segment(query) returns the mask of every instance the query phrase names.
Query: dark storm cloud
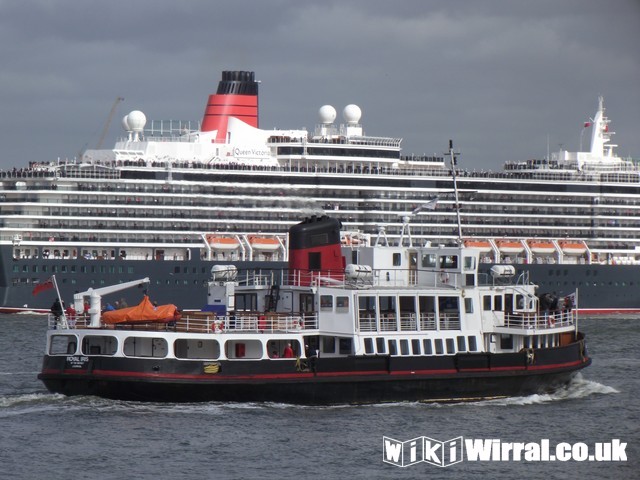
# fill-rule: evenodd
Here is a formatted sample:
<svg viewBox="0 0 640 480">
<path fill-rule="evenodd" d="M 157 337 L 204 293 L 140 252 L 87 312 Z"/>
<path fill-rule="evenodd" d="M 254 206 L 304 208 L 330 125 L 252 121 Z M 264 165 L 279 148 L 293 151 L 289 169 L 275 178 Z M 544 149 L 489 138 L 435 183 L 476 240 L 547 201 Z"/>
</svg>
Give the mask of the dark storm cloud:
<svg viewBox="0 0 640 480">
<path fill-rule="evenodd" d="M 214 91 L 222 69 L 252 69 L 261 81 L 261 127 L 314 128 L 319 106 L 332 103 L 339 112 L 349 102 L 361 106 L 365 131 L 372 135 L 402 137 L 405 153 L 440 153 L 452 137 L 463 152 L 462 164 L 470 168 L 498 169 L 504 161 L 545 156 L 548 145 L 577 149 L 582 122 L 595 112 L 598 95 L 603 94 L 621 154 L 639 157 L 640 79 L 640 4 L 635 1 L 485 1 L 463 2 L 437 1 L 204 1 L 47 1 L 13 2 L 0 0 L 0 127 L 3 152 L 0 156 L 0 169 L 75 155 L 84 147 L 95 145 L 115 97 L 124 96 L 106 143 L 111 144 L 119 133 L 120 118 L 132 109 L 143 109 L 149 118 L 200 119 L 208 93 Z"/>
</svg>

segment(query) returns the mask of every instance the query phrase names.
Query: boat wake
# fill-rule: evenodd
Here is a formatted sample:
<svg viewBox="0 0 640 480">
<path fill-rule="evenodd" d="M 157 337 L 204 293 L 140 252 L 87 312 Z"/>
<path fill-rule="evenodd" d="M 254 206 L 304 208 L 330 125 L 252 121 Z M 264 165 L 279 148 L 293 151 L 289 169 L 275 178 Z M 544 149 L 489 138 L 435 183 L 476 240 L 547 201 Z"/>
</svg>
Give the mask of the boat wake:
<svg viewBox="0 0 640 480">
<path fill-rule="evenodd" d="M 582 375 L 578 374 L 565 386 L 551 393 L 536 394 L 520 397 L 508 397 L 496 399 L 488 399 L 475 402 L 470 402 L 476 405 L 503 405 L 507 406 L 512 405 L 527 405 L 540 404 L 584 398 L 594 395 L 611 394 L 621 393 L 614 388 L 594 381 L 584 379 Z"/>
</svg>

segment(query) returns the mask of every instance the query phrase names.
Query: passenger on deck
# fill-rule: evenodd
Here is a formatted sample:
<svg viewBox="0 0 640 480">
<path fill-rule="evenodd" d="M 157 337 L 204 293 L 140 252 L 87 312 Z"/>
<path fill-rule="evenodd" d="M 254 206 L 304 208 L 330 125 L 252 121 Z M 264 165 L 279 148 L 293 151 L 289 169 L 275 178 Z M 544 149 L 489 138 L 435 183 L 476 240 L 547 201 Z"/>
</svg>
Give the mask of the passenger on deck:
<svg viewBox="0 0 640 480">
<path fill-rule="evenodd" d="M 294 358 L 295 355 L 290 343 L 288 343 L 283 352 L 283 358 Z"/>
</svg>

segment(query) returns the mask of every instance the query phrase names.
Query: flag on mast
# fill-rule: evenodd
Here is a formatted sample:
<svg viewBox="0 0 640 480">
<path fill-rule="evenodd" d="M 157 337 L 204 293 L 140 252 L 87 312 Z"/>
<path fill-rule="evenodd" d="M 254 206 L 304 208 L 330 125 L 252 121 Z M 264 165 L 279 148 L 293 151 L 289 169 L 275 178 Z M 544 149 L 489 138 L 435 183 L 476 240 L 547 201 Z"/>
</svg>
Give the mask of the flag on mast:
<svg viewBox="0 0 640 480">
<path fill-rule="evenodd" d="M 50 278 L 43 282 L 35 286 L 32 291 L 32 295 L 36 295 L 41 292 L 44 291 L 54 288 L 53 278 L 51 276 Z"/>
</svg>

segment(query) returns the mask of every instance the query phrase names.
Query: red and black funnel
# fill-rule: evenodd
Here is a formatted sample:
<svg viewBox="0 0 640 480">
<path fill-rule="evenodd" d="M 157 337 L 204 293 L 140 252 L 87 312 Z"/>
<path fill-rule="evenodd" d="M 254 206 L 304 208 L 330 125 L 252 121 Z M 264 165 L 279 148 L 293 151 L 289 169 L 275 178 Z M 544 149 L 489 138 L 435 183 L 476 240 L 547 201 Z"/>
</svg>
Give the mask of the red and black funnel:
<svg viewBox="0 0 640 480">
<path fill-rule="evenodd" d="M 218 85 L 217 93 L 209 96 L 208 102 L 202 122 L 201 131 L 205 132 L 217 130 L 216 141 L 222 143 L 227 142 L 227 122 L 229 117 L 235 117 L 254 127 L 258 128 L 258 84 L 255 80 L 255 72 L 243 71 L 223 71 L 221 80 Z"/>
<path fill-rule="evenodd" d="M 289 270 L 299 278 L 299 283 L 303 285 L 309 285 L 313 274 L 331 278 L 341 278 L 344 273 L 345 261 L 341 253 L 340 231 L 341 225 L 339 220 L 326 216 L 313 216 L 290 228 L 289 233 Z"/>
</svg>

